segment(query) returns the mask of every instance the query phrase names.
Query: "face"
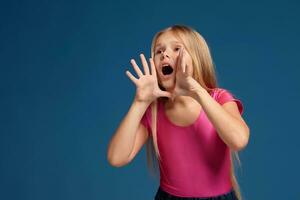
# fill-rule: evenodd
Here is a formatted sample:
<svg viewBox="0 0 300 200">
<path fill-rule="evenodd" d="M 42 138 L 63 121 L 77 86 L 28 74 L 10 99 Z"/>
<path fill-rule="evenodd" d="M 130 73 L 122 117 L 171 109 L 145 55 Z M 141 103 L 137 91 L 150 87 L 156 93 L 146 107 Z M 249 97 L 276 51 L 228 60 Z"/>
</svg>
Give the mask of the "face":
<svg viewBox="0 0 300 200">
<path fill-rule="evenodd" d="M 156 43 L 154 49 L 154 61 L 157 71 L 158 79 L 160 84 L 167 90 L 172 90 L 175 85 L 175 80 L 176 76 L 175 76 L 177 60 L 180 50 L 183 46 L 182 42 L 181 42 L 170 32 L 166 32 L 159 36 L 159 37 L 156 41 Z"/>
<path fill-rule="evenodd" d="M 175 85 L 176 77 L 177 65 L 177 61 L 179 57 L 180 51 L 184 46 L 182 42 L 176 37 L 174 35 L 172 32 L 165 32 L 157 38 L 154 49 L 154 59 L 153 59 L 156 67 L 158 80 L 161 86 L 163 86 L 167 91 L 171 91 L 174 89 Z"/>
</svg>

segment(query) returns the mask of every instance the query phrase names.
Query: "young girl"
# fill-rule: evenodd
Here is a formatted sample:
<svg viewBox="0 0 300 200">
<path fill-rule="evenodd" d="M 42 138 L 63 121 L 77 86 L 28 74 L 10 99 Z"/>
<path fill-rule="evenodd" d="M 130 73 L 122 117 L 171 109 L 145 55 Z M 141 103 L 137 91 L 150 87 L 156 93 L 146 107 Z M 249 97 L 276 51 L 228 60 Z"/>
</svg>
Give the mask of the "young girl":
<svg viewBox="0 0 300 200">
<path fill-rule="evenodd" d="M 152 149 L 147 149 L 148 153 L 154 149 L 156 159 L 159 165 L 160 177 L 160 185 L 155 196 L 155 200 L 175 199 L 207 199 L 218 200 L 222 199 L 231 200 L 242 199 L 234 173 L 232 154 L 242 150 L 247 145 L 249 138 L 249 128 L 241 116 L 243 109 L 241 101 L 237 99 L 226 89 L 218 88 L 213 64 L 208 46 L 202 36 L 190 27 L 175 25 L 157 33 L 152 41 L 151 56 L 148 63 L 144 55 L 140 54 L 143 71 L 132 58 L 131 63 L 138 77 L 133 76 L 130 72 L 126 71 L 127 75 L 136 86 L 136 94 L 131 107 L 119 126 L 109 144 L 107 156 L 110 164 L 117 167 L 123 166 L 131 162 L 144 144 L 150 141 Z"/>
</svg>

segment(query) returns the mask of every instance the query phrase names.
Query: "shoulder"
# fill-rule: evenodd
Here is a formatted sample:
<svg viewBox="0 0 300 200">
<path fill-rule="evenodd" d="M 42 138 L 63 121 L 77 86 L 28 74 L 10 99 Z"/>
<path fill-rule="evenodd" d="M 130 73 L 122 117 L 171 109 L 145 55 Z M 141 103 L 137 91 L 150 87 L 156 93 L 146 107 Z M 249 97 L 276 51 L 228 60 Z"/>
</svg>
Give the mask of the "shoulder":
<svg viewBox="0 0 300 200">
<path fill-rule="evenodd" d="M 237 98 L 235 94 L 231 91 L 227 89 L 223 88 L 216 88 L 212 91 L 214 92 L 214 97 L 216 101 L 224 107 L 230 107 L 234 109 L 233 107 L 236 107 L 238 111 L 239 111 L 241 115 L 243 111 L 243 104 L 240 98 Z"/>
<path fill-rule="evenodd" d="M 213 90 L 213 94 L 216 100 L 219 101 L 220 101 L 220 103 L 225 103 L 223 102 L 222 101 L 229 99 L 236 99 L 235 95 L 234 94 L 234 93 L 227 89 L 223 88 L 214 88 Z"/>
<path fill-rule="evenodd" d="M 214 94 L 218 95 L 217 96 L 217 97 L 221 97 L 220 96 L 227 93 L 232 94 L 228 89 L 217 87 L 219 88 L 214 88 L 213 90 Z"/>
</svg>

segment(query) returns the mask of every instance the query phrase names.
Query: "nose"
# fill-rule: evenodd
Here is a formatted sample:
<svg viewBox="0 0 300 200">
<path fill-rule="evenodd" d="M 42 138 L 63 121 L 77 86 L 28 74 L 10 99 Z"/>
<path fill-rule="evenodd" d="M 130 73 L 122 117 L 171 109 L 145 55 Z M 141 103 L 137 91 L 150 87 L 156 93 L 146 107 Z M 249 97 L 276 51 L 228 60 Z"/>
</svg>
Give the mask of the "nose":
<svg viewBox="0 0 300 200">
<path fill-rule="evenodd" d="M 167 51 L 166 51 L 162 52 L 161 56 L 162 55 L 161 57 L 162 61 L 165 57 L 170 58 L 169 53 L 168 55 Z"/>
</svg>

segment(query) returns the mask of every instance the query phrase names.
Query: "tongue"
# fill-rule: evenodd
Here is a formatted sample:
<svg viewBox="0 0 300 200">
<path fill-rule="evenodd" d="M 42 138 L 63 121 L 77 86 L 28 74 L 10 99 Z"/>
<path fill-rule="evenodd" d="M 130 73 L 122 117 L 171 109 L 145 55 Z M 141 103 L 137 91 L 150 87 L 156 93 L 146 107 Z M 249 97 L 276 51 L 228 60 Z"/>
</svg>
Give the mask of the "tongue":
<svg viewBox="0 0 300 200">
<path fill-rule="evenodd" d="M 164 75 L 168 75 L 172 73 L 173 71 L 172 67 L 170 66 L 165 66 L 162 68 L 162 72 Z"/>
</svg>

